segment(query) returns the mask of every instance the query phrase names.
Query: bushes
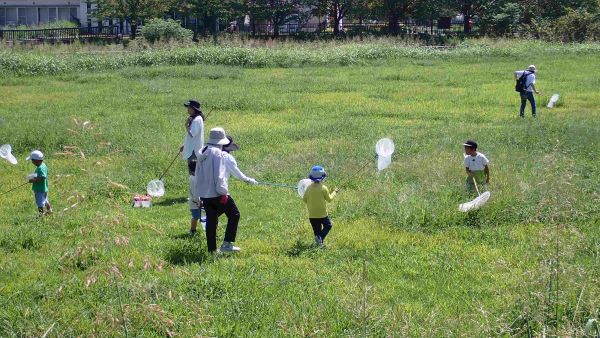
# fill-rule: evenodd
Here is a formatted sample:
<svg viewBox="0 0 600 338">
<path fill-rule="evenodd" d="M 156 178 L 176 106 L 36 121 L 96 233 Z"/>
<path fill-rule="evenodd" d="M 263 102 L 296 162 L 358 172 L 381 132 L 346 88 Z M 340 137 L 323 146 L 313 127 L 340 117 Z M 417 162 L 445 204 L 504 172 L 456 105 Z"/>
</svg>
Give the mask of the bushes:
<svg viewBox="0 0 600 338">
<path fill-rule="evenodd" d="M 292 44 L 274 48 L 267 47 L 197 46 L 186 48 L 175 48 L 168 50 L 156 49 L 107 55 L 103 54 L 80 54 L 60 55 L 12 52 L 0 52 L 0 74 L 34 75 L 43 74 L 53 74 L 76 71 L 113 70 L 133 66 L 183 65 L 206 64 L 251 67 L 289 67 L 331 65 L 351 65 L 362 64 L 375 60 L 387 60 L 403 58 L 434 58 L 488 56 L 523 56 L 524 49 L 533 55 L 552 53 L 600 53 L 600 44 L 589 44 L 567 45 L 531 41 L 524 43 L 513 43 L 505 46 L 495 45 L 488 40 L 464 40 L 456 48 L 442 50 L 416 46 L 402 45 L 393 42 L 341 43 L 320 44 L 316 43 Z"/>
<path fill-rule="evenodd" d="M 179 22 L 171 19 L 166 20 L 158 19 L 150 19 L 146 24 L 139 29 L 139 34 L 147 41 L 152 44 L 158 41 L 169 42 L 173 41 L 182 42 L 190 42 L 193 37 L 193 31 L 182 27 Z"/>
<path fill-rule="evenodd" d="M 13 28 L 8 27 L 5 29 L 26 30 L 49 29 L 70 28 L 76 28 L 80 26 L 76 23 L 72 21 L 64 20 L 60 20 L 62 21 L 58 21 L 50 22 L 38 25 L 20 25 Z"/>
<path fill-rule="evenodd" d="M 581 11 L 569 10 L 566 15 L 563 16 L 554 21 L 552 32 L 552 39 L 565 42 L 600 41 L 600 14 L 592 14 L 585 11 Z"/>
</svg>

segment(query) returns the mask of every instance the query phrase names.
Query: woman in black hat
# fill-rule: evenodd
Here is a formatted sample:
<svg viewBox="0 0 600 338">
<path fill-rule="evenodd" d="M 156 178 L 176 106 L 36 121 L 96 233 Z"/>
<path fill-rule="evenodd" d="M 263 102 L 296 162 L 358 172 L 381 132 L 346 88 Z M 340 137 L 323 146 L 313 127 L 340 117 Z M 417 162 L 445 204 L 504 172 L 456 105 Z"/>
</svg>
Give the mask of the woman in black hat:
<svg viewBox="0 0 600 338">
<path fill-rule="evenodd" d="M 180 151 L 184 159 L 188 161 L 189 174 L 194 176 L 196 164 L 197 153 L 204 145 L 204 123 L 205 117 L 201 109 L 200 103 L 196 100 L 190 100 L 183 105 L 187 107 L 188 117 L 185 124 L 186 132 L 183 145 L 181 146 Z"/>
</svg>

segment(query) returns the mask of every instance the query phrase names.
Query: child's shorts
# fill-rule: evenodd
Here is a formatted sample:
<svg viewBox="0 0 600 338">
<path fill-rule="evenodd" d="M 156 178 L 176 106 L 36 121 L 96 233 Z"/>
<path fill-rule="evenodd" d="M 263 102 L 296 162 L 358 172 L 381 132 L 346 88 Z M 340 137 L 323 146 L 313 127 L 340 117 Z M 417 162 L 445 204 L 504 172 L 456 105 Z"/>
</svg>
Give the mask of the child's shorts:
<svg viewBox="0 0 600 338">
<path fill-rule="evenodd" d="M 191 214 L 192 218 L 192 220 L 199 220 L 201 217 L 201 209 L 190 209 Z"/>
<path fill-rule="evenodd" d="M 46 192 L 34 192 L 35 199 L 37 207 L 40 208 L 44 207 L 48 202 L 48 198 L 47 197 L 48 193 Z"/>
</svg>

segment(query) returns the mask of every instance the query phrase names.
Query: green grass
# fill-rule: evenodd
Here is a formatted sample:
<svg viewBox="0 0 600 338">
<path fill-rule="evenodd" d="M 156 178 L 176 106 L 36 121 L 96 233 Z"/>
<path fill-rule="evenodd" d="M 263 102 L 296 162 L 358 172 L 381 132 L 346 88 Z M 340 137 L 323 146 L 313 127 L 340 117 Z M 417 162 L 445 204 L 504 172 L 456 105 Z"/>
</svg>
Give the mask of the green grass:
<svg viewBox="0 0 600 338">
<path fill-rule="evenodd" d="M 164 336 L 170 332 L 181 336 L 500 336 L 582 335 L 583 324 L 600 310 L 599 220 L 600 164 L 598 160 L 600 72 L 595 54 L 547 52 L 536 57 L 448 55 L 376 60 L 345 67 L 336 65 L 289 68 L 245 68 L 214 65 L 139 67 L 93 72 L 70 72 L 52 76 L 3 76 L 0 81 L 0 143 L 11 143 L 20 162 L 16 167 L 0 161 L 0 186 L 2 191 L 20 183 L 34 167 L 23 160 L 34 147 L 45 151 L 50 172 L 50 197 L 57 213 L 38 220 L 32 194 L 26 187 L 0 199 L 0 337 L 41 336 L 51 327 L 49 336 L 134 336 Z M 395 140 L 396 148 L 391 167 L 378 175 L 374 164 L 344 189 L 330 207 L 334 227 L 323 250 L 314 250 L 304 205 L 293 190 L 251 186 L 232 180 L 231 189 L 242 214 L 237 243 L 243 252 L 215 260 L 207 256 L 204 236 L 186 240 L 188 221 L 186 164 L 179 160 L 166 179 L 167 194 L 150 209 L 131 209 L 132 194 L 143 192 L 147 181 L 158 177 L 181 144 L 185 111 L 181 103 L 190 98 L 199 98 L 211 113 L 206 127 L 223 126 L 243 148 L 235 155 L 243 171 L 259 180 L 295 184 L 315 164 L 323 164 L 329 172 L 328 185 L 334 187 L 352 176 L 373 154 L 375 141 L 386 136 Z M 491 200 L 485 208 L 473 214 L 459 214 L 457 205 L 471 198 L 464 191 L 461 143 L 473 137 L 492 162 Z M 534 62 L 538 67 L 539 119 L 518 119 L 518 96 L 513 89 L 512 71 Z M 561 93 L 560 105 L 552 111 L 543 107 L 552 93 Z M 558 288 L 553 282 L 557 258 L 559 263 Z"/>
</svg>

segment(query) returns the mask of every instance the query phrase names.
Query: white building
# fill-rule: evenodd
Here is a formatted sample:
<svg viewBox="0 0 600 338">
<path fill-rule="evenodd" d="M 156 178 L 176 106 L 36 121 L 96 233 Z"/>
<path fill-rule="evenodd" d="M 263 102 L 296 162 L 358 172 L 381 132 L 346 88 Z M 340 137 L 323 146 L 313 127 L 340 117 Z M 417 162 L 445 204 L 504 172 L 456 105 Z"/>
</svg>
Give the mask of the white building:
<svg viewBox="0 0 600 338">
<path fill-rule="evenodd" d="M 0 27 L 23 25 L 37 25 L 55 21 L 72 21 L 80 23 L 83 27 L 88 25 L 88 5 L 85 0 L 0 0 Z"/>
</svg>

